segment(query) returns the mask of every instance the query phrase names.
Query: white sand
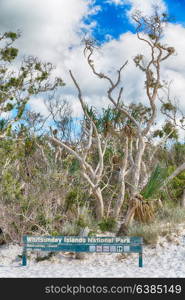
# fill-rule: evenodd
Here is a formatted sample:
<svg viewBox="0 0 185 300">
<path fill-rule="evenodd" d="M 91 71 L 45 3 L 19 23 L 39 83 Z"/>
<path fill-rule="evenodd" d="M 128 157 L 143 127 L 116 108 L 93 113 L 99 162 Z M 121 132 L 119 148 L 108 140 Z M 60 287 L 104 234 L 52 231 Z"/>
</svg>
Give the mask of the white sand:
<svg viewBox="0 0 185 300">
<path fill-rule="evenodd" d="M 166 238 L 161 238 L 156 247 L 144 246 L 143 253 L 143 260 L 144 264 L 143 268 L 138 268 L 138 254 L 131 254 L 126 258 L 120 260 L 120 254 L 87 254 L 87 258 L 84 260 L 77 260 L 66 254 L 58 253 L 49 260 L 40 262 L 35 261 L 36 254 L 33 252 L 28 260 L 28 266 L 24 267 L 21 266 L 21 260 L 18 255 L 22 254 L 22 249 L 19 245 L 0 246 L 0 278 L 13 277 L 53 277 L 51 278 L 60 277 L 96 277 L 113 277 L 167 277 L 185 277 L 185 244 L 183 241 L 184 229 L 179 236 L 173 235 L 172 242 L 167 242 Z"/>
</svg>

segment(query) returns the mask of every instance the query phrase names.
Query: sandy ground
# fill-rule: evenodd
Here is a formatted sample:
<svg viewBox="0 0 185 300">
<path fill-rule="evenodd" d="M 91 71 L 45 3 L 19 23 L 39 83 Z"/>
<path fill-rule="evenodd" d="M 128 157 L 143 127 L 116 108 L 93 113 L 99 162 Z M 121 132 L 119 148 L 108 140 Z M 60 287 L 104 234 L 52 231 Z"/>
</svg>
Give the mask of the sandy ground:
<svg viewBox="0 0 185 300">
<path fill-rule="evenodd" d="M 15 277 L 23 278 L 40 277 L 44 278 L 47 277 L 57 278 L 68 277 L 83 277 L 94 278 L 102 277 L 109 278 L 120 277 L 124 278 L 135 277 L 185 277 L 185 244 L 183 241 L 183 237 L 185 234 L 185 230 L 182 230 L 180 234 L 174 234 L 169 242 L 164 238 L 160 238 L 160 239 L 156 246 L 144 246 L 143 253 L 143 268 L 138 268 L 138 254 L 123 255 L 119 254 L 87 254 L 86 259 L 84 260 L 78 260 L 66 253 L 58 253 L 49 260 L 40 262 L 35 261 L 37 253 L 31 253 L 26 267 L 21 267 L 21 259 L 18 255 L 22 255 L 22 249 L 20 246 L 11 244 L 0 247 L 0 278 Z"/>
</svg>

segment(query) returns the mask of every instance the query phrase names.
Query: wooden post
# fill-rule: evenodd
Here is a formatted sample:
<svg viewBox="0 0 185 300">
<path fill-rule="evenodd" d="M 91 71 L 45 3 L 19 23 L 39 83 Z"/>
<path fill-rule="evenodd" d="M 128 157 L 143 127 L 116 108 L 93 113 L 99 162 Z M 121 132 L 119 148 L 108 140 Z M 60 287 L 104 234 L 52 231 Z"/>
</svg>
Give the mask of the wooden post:
<svg viewBox="0 0 185 300">
<path fill-rule="evenodd" d="M 27 248 L 26 250 L 27 237 L 25 236 L 23 236 L 23 246 L 22 261 L 22 266 L 26 266 L 27 264 Z"/>
<path fill-rule="evenodd" d="M 25 248 L 24 248 L 22 256 L 22 266 L 26 266 L 27 264 L 27 254 Z"/>
<path fill-rule="evenodd" d="M 139 267 L 143 267 L 143 263 L 142 252 L 140 252 L 139 255 Z"/>
</svg>

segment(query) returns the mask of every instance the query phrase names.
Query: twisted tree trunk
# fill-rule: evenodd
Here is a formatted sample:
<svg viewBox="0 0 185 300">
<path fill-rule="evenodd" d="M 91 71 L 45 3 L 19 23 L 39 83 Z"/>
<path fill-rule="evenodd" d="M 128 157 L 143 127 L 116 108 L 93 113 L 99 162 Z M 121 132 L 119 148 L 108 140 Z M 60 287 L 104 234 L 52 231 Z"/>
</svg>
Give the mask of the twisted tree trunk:
<svg viewBox="0 0 185 300">
<path fill-rule="evenodd" d="M 117 235 L 127 234 L 128 228 L 129 226 L 132 222 L 134 218 L 136 207 L 137 206 L 133 205 L 134 199 L 137 194 L 139 194 L 139 183 L 141 175 L 141 173 L 142 167 L 141 169 L 142 160 L 145 148 L 145 144 L 144 139 L 141 135 L 139 138 L 138 151 L 136 155 L 132 172 L 132 181 L 131 192 L 128 210 L 124 221 L 121 225 Z"/>
</svg>

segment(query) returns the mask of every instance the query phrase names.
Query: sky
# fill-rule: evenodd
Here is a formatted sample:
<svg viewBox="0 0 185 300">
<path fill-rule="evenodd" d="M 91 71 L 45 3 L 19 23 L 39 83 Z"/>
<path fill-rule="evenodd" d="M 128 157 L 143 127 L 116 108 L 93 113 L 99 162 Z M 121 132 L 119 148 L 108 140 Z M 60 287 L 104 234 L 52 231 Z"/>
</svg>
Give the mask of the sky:
<svg viewBox="0 0 185 300">
<path fill-rule="evenodd" d="M 185 85 L 185 60 L 184 56 L 185 50 L 185 0 L 65 0 L 0 0 L 0 32 L 21 30 L 21 37 L 17 42 L 17 46 L 20 50 L 20 55 L 33 55 L 38 57 L 42 60 L 52 62 L 56 67 L 55 74 L 62 77 L 66 85 L 61 91 L 60 99 L 67 99 L 71 104 L 77 117 L 81 115 L 81 108 L 77 98 L 77 93 L 69 75 L 70 68 L 81 86 L 85 101 L 99 109 L 110 104 L 106 96 L 107 84 L 95 77 L 91 72 L 88 66 L 83 53 L 83 38 L 91 36 L 98 41 L 101 46 L 95 55 L 95 59 L 98 70 L 107 73 L 115 79 L 116 71 L 126 59 L 129 63 L 123 73 L 122 82 L 124 90 L 123 95 L 125 103 L 135 102 L 134 103 L 144 102 L 147 106 L 147 99 L 145 94 L 144 85 L 145 78 L 141 71 L 136 68 L 133 62 L 134 56 L 143 52 L 147 57 L 147 52 L 146 45 L 137 39 L 135 32 L 135 26 L 131 17 L 133 12 L 139 9 L 146 15 L 151 15 L 155 5 L 159 7 L 160 12 L 167 12 L 172 18 L 165 28 L 164 33 L 164 38 L 165 44 L 175 47 L 176 53 L 167 61 L 162 66 L 161 70 L 163 79 L 171 82 L 171 96 L 178 99 L 182 109 L 185 111 L 184 89 Z M 31 108 L 46 115 L 47 111 L 41 96 L 35 99 L 31 99 L 29 103 Z"/>
</svg>

